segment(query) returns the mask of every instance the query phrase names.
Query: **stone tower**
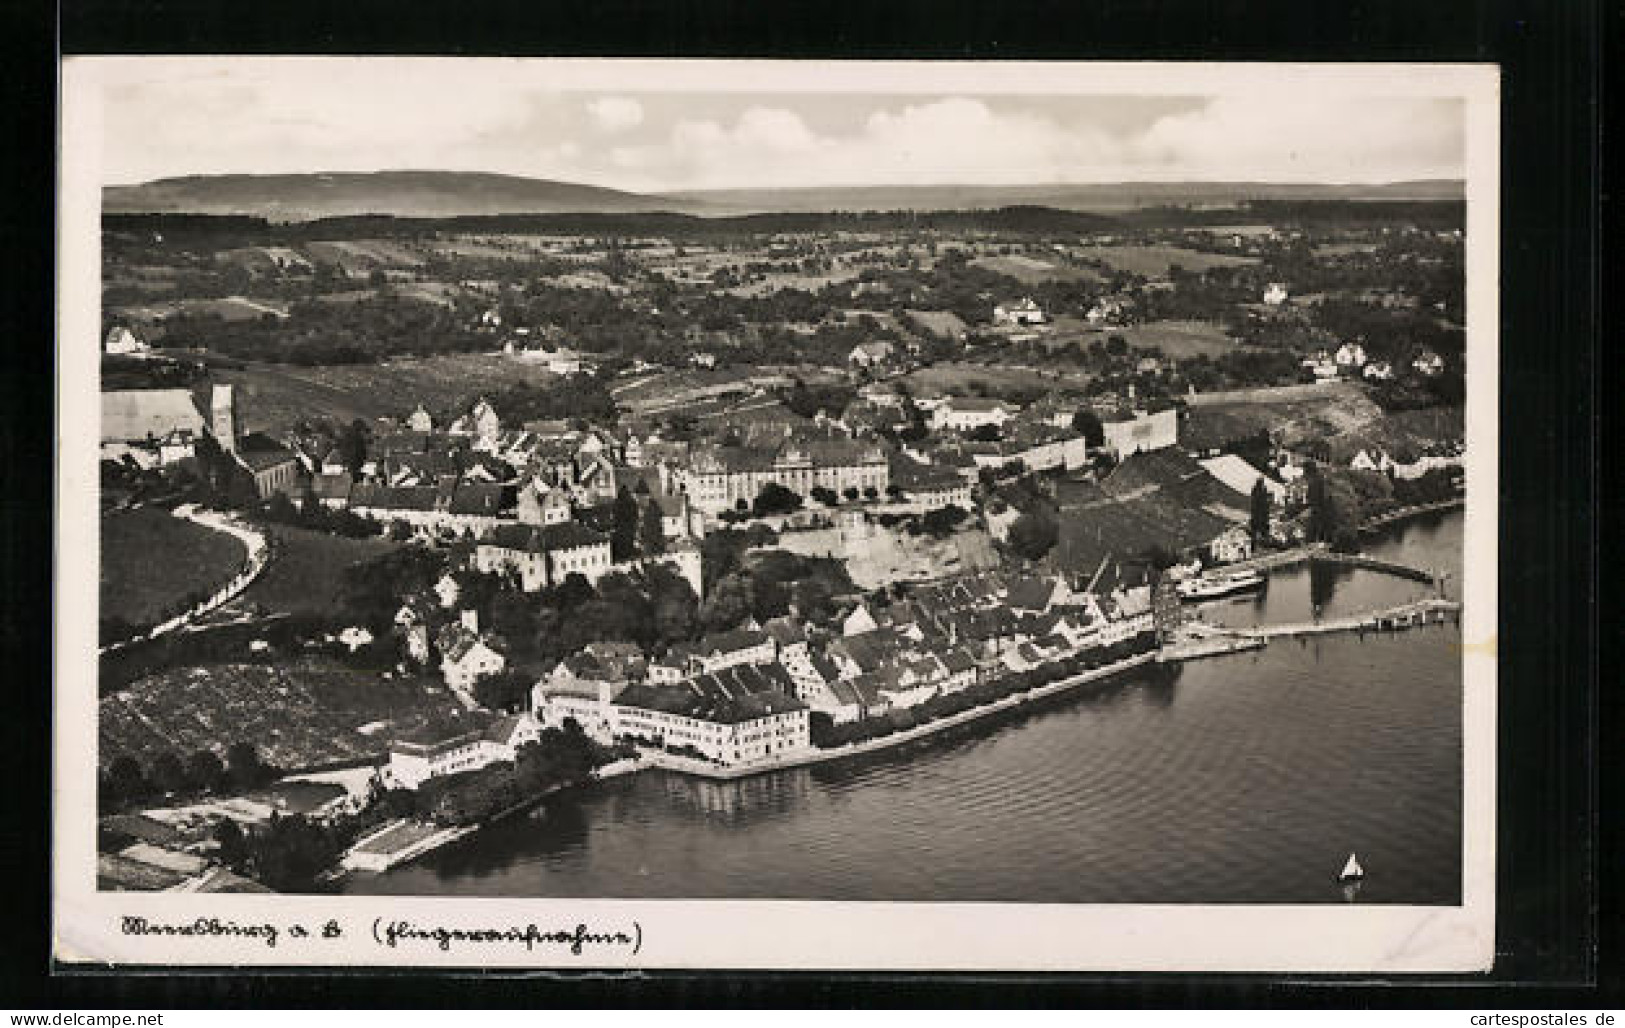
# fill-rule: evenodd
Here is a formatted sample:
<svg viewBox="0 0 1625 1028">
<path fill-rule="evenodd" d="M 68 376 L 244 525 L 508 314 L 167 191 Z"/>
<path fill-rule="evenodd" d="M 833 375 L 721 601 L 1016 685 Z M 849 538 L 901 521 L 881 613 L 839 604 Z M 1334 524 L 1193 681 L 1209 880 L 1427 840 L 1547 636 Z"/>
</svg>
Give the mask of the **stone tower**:
<svg viewBox="0 0 1625 1028">
<path fill-rule="evenodd" d="M 218 384 L 213 386 L 211 400 L 210 429 L 218 444 L 225 452 L 235 454 L 240 433 L 238 415 L 234 402 L 234 387 L 229 384 Z"/>
</svg>

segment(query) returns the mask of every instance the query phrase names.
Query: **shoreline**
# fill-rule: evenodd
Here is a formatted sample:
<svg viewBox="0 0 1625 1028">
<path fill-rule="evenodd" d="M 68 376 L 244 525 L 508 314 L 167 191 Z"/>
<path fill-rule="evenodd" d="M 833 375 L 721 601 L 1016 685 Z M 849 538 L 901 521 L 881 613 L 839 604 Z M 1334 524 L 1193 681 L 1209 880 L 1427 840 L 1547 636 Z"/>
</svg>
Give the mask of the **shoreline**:
<svg viewBox="0 0 1625 1028">
<path fill-rule="evenodd" d="M 980 719 L 1111 677 L 1156 660 L 1160 650 L 1155 649 L 1117 662 L 1017 694 L 918 726 L 874 739 L 791 755 L 784 758 L 738 766 L 724 767 L 663 753 L 647 755 L 650 766 L 716 780 L 733 780 L 776 771 L 837 761 L 901 746 Z"/>
</svg>

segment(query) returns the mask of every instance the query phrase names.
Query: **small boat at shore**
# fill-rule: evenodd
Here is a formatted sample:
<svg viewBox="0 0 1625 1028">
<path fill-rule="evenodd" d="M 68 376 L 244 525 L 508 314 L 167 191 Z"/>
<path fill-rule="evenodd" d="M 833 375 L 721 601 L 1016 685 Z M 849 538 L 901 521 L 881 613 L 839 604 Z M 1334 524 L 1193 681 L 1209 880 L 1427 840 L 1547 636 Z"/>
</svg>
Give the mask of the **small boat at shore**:
<svg viewBox="0 0 1625 1028">
<path fill-rule="evenodd" d="M 1186 579 L 1178 584 L 1178 592 L 1182 599 L 1190 601 L 1199 601 L 1218 598 L 1262 587 L 1265 577 L 1255 569 L 1218 575 L 1212 575 Z"/>
<path fill-rule="evenodd" d="M 1363 880 L 1365 873 L 1355 853 L 1351 853 L 1348 859 L 1339 875 L 1339 880 L 1343 882 L 1350 882 Z"/>
</svg>

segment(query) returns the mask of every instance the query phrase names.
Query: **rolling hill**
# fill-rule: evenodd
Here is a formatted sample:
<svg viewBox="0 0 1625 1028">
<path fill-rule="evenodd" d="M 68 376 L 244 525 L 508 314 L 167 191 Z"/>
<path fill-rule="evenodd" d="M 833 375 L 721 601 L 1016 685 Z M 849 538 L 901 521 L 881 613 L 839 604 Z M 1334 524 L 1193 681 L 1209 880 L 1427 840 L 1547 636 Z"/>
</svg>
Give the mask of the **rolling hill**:
<svg viewBox="0 0 1625 1028">
<path fill-rule="evenodd" d="M 629 213 L 687 209 L 695 205 L 666 198 L 580 184 L 485 173 L 434 171 L 386 171 L 367 173 L 324 173 L 277 175 L 201 175 L 162 179 L 137 185 L 104 187 L 103 213 L 183 213 L 257 216 L 280 222 L 369 214 L 432 218 L 521 213 Z"/>
<path fill-rule="evenodd" d="M 663 212 L 714 217 L 775 213 L 926 211 L 938 212 L 1036 208 L 1111 215 L 1150 207 L 1227 208 L 1253 201 L 1461 201 L 1464 185 L 1458 180 L 1429 180 L 1368 185 L 1161 182 L 996 186 L 937 185 L 730 189 L 642 194 L 582 184 L 487 173 L 407 170 L 397 171 L 271 175 L 195 175 L 103 188 L 103 214 L 159 214 L 248 215 L 284 223 L 369 214 L 418 219 L 521 214 L 637 214 Z"/>
<path fill-rule="evenodd" d="M 1096 213 L 1112 213 L 1159 206 L 1228 207 L 1251 201 L 1416 201 L 1461 200 L 1464 187 L 1460 180 L 1424 180 L 1367 185 L 1177 182 L 1138 182 L 1012 186 L 943 185 L 709 190 L 670 193 L 674 200 L 697 204 L 714 214 L 822 211 L 995 209 L 1014 206 L 1028 206 Z"/>
</svg>

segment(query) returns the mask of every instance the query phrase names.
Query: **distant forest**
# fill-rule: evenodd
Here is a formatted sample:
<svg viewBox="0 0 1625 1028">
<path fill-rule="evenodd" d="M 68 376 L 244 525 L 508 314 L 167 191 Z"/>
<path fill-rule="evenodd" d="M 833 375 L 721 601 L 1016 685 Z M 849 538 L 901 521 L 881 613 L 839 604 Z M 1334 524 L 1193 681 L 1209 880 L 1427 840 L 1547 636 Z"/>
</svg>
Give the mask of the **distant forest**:
<svg viewBox="0 0 1625 1028">
<path fill-rule="evenodd" d="M 402 218 L 384 215 L 326 218 L 303 222 L 275 223 L 258 216 L 167 213 L 103 215 L 104 232 L 163 235 L 168 243 L 203 239 L 216 246 L 293 244 L 330 239 L 423 237 L 437 233 L 574 235 L 594 237 L 645 236 L 690 239 L 710 239 L 784 233 L 922 231 L 1036 234 L 1125 232 L 1134 230 L 1229 225 L 1245 219 L 1281 226 L 1326 227 L 1408 223 L 1427 230 L 1462 229 L 1465 223 L 1465 201 L 1258 201 L 1227 208 L 1154 207 L 1109 215 L 1034 206 L 1015 206 L 983 211 L 915 211 L 787 213 L 708 217 L 671 213 L 627 213 L 513 214 L 428 218 Z"/>
</svg>

